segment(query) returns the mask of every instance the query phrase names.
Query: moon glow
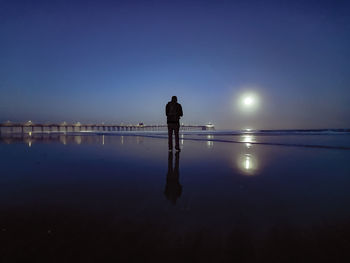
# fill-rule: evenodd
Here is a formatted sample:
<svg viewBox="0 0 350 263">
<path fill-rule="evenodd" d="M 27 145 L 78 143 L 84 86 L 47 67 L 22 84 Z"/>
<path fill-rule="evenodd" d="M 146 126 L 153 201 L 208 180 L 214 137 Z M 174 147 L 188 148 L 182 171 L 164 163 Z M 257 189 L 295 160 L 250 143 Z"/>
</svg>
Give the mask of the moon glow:
<svg viewBox="0 0 350 263">
<path fill-rule="evenodd" d="M 252 93 L 244 93 L 246 94 L 242 94 L 239 99 L 239 103 L 241 110 L 248 111 L 252 111 L 256 109 L 258 105 L 258 98 L 256 94 Z"/>
<path fill-rule="evenodd" d="M 254 102 L 254 99 L 250 96 L 248 96 L 244 98 L 243 101 L 244 105 L 248 106 L 247 107 L 251 106 Z"/>
</svg>

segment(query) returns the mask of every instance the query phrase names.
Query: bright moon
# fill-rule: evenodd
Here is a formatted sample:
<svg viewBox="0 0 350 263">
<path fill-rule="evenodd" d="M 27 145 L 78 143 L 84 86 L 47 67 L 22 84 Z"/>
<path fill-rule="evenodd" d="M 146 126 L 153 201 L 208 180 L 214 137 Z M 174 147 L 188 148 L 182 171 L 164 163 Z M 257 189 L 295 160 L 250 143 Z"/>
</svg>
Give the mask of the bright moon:
<svg viewBox="0 0 350 263">
<path fill-rule="evenodd" d="M 252 97 L 248 96 L 249 97 L 245 97 L 243 101 L 246 106 L 250 106 L 254 103 L 254 99 Z"/>
<path fill-rule="evenodd" d="M 258 98 L 256 94 L 252 93 L 244 93 L 246 94 L 242 94 L 239 98 L 239 104 L 241 109 L 245 111 L 252 111 L 258 107 Z"/>
</svg>

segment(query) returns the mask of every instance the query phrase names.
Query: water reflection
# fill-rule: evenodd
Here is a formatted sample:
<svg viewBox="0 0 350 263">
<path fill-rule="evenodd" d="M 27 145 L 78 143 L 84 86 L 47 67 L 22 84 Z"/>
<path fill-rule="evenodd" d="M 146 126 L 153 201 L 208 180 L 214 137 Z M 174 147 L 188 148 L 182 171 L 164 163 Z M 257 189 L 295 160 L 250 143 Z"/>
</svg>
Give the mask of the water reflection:
<svg viewBox="0 0 350 263">
<path fill-rule="evenodd" d="M 214 144 L 213 145 L 213 141 L 212 141 L 214 137 L 213 135 L 207 135 L 207 140 L 208 138 L 207 145 L 208 148 L 212 148 Z"/>
<path fill-rule="evenodd" d="M 105 145 L 105 144 L 109 144 L 114 140 L 109 137 L 104 135 L 98 136 L 77 135 L 55 134 L 46 134 L 42 133 L 38 134 L 32 133 L 34 134 L 12 134 L 0 135 L 0 143 L 6 143 L 8 144 L 22 142 L 30 146 L 38 142 L 48 143 L 57 142 L 64 144 L 62 145 L 73 144 L 93 144 L 93 143 Z M 142 143 L 144 139 L 140 138 L 136 138 L 137 143 Z M 124 142 L 124 136 L 120 136 L 122 145 Z"/>
<path fill-rule="evenodd" d="M 165 188 L 164 193 L 167 199 L 174 205 L 176 204 L 177 199 L 181 196 L 182 190 L 182 186 L 179 181 L 179 165 L 180 153 L 178 152 L 175 153 L 175 166 L 173 169 L 173 153 L 169 151 L 168 160 L 168 170 L 166 180 L 166 184 Z"/>
<path fill-rule="evenodd" d="M 67 143 L 67 139 L 66 135 L 62 135 L 61 137 L 60 135 L 60 142 L 64 144 L 65 146 Z"/>
<path fill-rule="evenodd" d="M 144 142 L 144 138 L 140 136 L 136 136 L 136 143 L 138 144 L 142 144 Z"/>
<path fill-rule="evenodd" d="M 184 141 L 183 137 L 184 139 L 184 134 L 180 134 L 181 141 L 180 139 L 181 146 L 182 145 L 184 145 Z"/>
<path fill-rule="evenodd" d="M 238 161 L 238 165 L 241 171 L 245 173 L 243 174 L 250 175 L 254 175 L 256 172 L 258 168 L 258 163 L 256 158 L 254 155 L 247 153 L 239 156 Z"/>
<path fill-rule="evenodd" d="M 258 163 L 256 155 L 252 147 L 253 145 L 252 143 L 256 142 L 256 139 L 254 135 L 246 134 L 245 134 L 241 136 L 240 142 L 243 142 L 245 145 L 243 153 L 238 154 L 238 158 L 237 158 L 236 162 L 240 171 L 244 173 L 242 174 L 249 175 L 255 175 L 258 169 Z"/>
<path fill-rule="evenodd" d="M 245 145 L 247 148 L 251 148 L 253 142 L 256 142 L 255 136 L 253 135 L 245 134 L 241 136 L 241 140 L 240 141 L 245 143 Z"/>
<path fill-rule="evenodd" d="M 74 136 L 74 140 L 77 144 L 81 144 L 82 142 L 82 137 L 80 136 Z"/>
</svg>

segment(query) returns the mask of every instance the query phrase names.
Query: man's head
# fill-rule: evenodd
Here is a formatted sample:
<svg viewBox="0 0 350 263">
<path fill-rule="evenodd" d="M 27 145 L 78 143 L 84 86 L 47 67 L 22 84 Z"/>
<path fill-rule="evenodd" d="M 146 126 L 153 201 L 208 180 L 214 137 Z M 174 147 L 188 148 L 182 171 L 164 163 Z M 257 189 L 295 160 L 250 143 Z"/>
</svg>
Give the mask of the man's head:
<svg viewBox="0 0 350 263">
<path fill-rule="evenodd" d="M 177 97 L 176 96 L 172 96 L 172 100 L 170 101 L 174 102 L 177 102 Z"/>
</svg>

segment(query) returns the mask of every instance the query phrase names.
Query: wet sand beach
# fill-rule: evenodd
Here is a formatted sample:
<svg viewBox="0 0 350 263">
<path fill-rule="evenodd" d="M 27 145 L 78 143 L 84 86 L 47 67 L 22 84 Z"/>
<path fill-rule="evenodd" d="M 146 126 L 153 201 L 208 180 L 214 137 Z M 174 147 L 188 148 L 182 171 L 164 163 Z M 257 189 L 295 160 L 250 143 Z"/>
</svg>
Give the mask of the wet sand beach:
<svg viewBox="0 0 350 263">
<path fill-rule="evenodd" d="M 115 135 L 35 135 L 29 136 L 2 136 L 0 142 L 1 171 L 0 182 L 0 262 L 108 262 L 112 261 L 125 262 L 347 262 L 350 258 L 350 156 L 350 135 L 319 135 L 299 136 L 295 135 L 263 136 L 244 134 L 235 136 L 211 134 L 199 135 L 183 135 L 180 139 L 182 151 L 178 154 L 167 152 L 167 140 L 160 135 L 139 136 Z M 329 147 L 306 147 L 318 145 Z"/>
</svg>

